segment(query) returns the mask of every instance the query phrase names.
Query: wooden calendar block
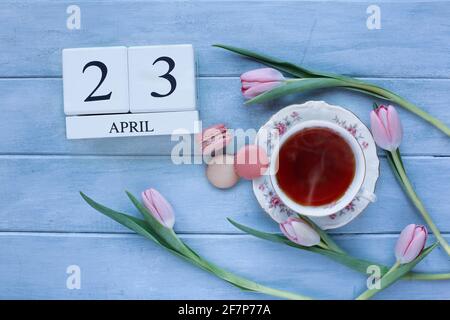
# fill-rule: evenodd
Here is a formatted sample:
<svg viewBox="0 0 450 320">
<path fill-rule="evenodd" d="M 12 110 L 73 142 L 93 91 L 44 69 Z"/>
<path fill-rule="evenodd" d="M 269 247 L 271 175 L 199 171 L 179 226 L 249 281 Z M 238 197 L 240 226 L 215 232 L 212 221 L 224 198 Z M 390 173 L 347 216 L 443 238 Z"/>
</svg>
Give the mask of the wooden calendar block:
<svg viewBox="0 0 450 320">
<path fill-rule="evenodd" d="M 199 132 L 198 111 L 185 111 L 183 112 L 152 113 L 102 115 L 76 116 L 66 117 L 66 133 L 68 139 L 102 138 L 111 137 L 146 136 L 159 135 L 169 135 L 173 133 L 184 134 L 194 134 Z"/>
<path fill-rule="evenodd" d="M 64 110 L 66 115 L 100 114 L 117 113 L 125 113 L 129 112 L 128 80 L 127 47 L 101 47 L 99 48 L 84 48 L 64 49 L 62 54 L 63 56 L 63 80 L 64 102 Z"/>
<path fill-rule="evenodd" d="M 167 45 L 163 46 L 153 46 L 131 47 L 128 50 L 129 82 L 130 100 L 130 109 L 131 113 L 148 112 L 182 111 L 196 109 L 196 88 L 194 51 L 192 45 Z"/>
</svg>

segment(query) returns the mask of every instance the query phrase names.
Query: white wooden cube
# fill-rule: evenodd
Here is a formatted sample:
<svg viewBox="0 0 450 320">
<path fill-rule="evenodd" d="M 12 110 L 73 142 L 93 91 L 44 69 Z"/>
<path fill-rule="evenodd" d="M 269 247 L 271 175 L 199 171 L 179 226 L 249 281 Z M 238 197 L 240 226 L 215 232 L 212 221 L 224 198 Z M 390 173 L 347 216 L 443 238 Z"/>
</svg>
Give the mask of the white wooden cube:
<svg viewBox="0 0 450 320">
<path fill-rule="evenodd" d="M 111 114 L 107 115 L 71 116 L 66 118 L 66 133 L 68 139 L 103 138 L 112 137 L 149 136 L 157 135 L 185 134 L 194 134 L 199 132 L 199 120 L 197 111 L 184 111 L 182 112 L 144 113 Z"/>
<path fill-rule="evenodd" d="M 130 109 L 131 113 L 148 112 L 185 111 L 196 109 L 196 93 L 195 64 L 194 51 L 192 45 L 167 45 L 165 46 L 152 46 L 130 47 L 128 51 L 129 82 L 130 100 Z"/>
<path fill-rule="evenodd" d="M 66 115 L 100 114 L 119 113 L 125 113 L 129 112 L 127 47 L 102 47 L 98 48 L 85 48 L 63 49 L 63 80 L 64 102 L 64 110 Z"/>
</svg>

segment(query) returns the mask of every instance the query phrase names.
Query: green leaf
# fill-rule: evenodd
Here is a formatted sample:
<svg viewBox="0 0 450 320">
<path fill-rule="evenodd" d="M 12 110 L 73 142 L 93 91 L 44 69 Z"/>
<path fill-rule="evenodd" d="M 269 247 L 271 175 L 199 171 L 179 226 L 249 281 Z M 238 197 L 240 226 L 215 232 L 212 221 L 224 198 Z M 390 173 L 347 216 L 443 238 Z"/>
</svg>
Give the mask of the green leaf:
<svg viewBox="0 0 450 320">
<path fill-rule="evenodd" d="M 392 99 L 381 94 L 378 94 L 374 92 L 363 89 L 355 88 L 350 85 L 346 85 L 348 86 L 344 86 L 343 88 L 360 93 L 361 93 L 372 96 L 376 98 L 377 98 L 388 101 L 392 101 Z"/>
<path fill-rule="evenodd" d="M 300 66 L 268 56 L 248 50 L 231 46 L 219 44 L 216 44 L 215 47 L 222 48 L 247 57 L 297 77 L 304 78 L 329 78 L 337 80 L 341 80 L 347 83 L 347 85 L 341 87 L 351 90 L 365 93 L 372 96 L 393 102 L 410 111 L 436 127 L 450 137 L 450 128 L 440 120 L 432 116 L 417 106 L 398 95 L 388 90 L 370 83 L 357 79 L 341 75 L 321 72 L 309 70 Z"/>
<path fill-rule="evenodd" d="M 212 263 L 206 260 L 201 258 L 202 262 L 206 267 L 208 271 L 220 278 L 237 287 L 243 290 L 247 291 L 258 292 L 283 298 L 297 300 L 311 300 L 311 298 L 309 297 L 293 293 L 264 286 L 252 281 L 242 277 L 236 275 L 223 269 Z"/>
<path fill-rule="evenodd" d="M 307 79 L 303 79 L 289 80 L 285 82 L 281 85 L 276 87 L 249 100 L 244 104 L 248 104 L 246 105 L 261 103 L 282 97 L 289 94 L 298 93 L 302 93 L 307 91 L 326 88 L 339 87 L 343 87 L 347 84 L 344 81 L 336 79 L 326 78 L 309 78 Z"/>
<path fill-rule="evenodd" d="M 135 217 L 122 213 L 118 212 L 100 204 L 96 202 L 82 192 L 80 192 L 81 195 L 86 202 L 92 207 L 96 210 L 112 219 L 121 224 L 127 228 L 135 232 L 144 237 L 153 241 L 162 247 L 168 250 L 172 253 L 199 266 L 199 267 L 204 268 L 198 261 L 192 261 L 187 257 L 180 253 L 176 251 L 162 238 L 144 221 Z"/>
<path fill-rule="evenodd" d="M 427 211 L 424 205 L 420 199 L 415 191 L 413 186 L 406 173 L 400 153 L 398 148 L 395 152 L 391 152 L 390 154 L 392 162 L 392 167 L 395 167 L 399 175 L 400 179 L 399 181 L 404 189 L 406 194 L 418 210 L 429 227 L 439 242 L 441 246 L 450 257 L 450 246 L 446 240 L 442 235 L 439 229 Z"/>
<path fill-rule="evenodd" d="M 388 90 L 378 86 L 362 81 L 354 79 L 355 80 L 347 80 L 348 86 L 345 86 L 345 88 L 356 91 L 360 91 L 372 96 L 384 99 L 389 101 L 400 106 L 423 119 L 433 125 L 437 128 L 443 132 L 448 136 L 450 136 L 450 128 L 443 122 L 402 97 Z"/>
<path fill-rule="evenodd" d="M 223 269 L 202 258 L 185 244 L 174 234 L 178 241 L 184 245 L 185 250 L 189 250 L 190 254 L 181 253 L 175 250 L 162 239 L 162 241 L 158 239 L 161 236 L 145 221 L 126 214 L 115 211 L 94 201 L 82 192 L 80 192 L 81 196 L 91 207 L 121 224 L 133 231 L 153 241 L 166 249 L 173 254 L 197 266 L 206 271 L 211 273 L 233 285 L 243 290 L 263 293 L 283 298 L 301 300 L 308 300 L 312 298 L 293 293 L 268 287 L 263 286 L 257 283 L 238 276 Z M 141 209 L 145 209 L 132 194 L 127 193 L 132 201 L 138 208 L 140 212 L 148 213 Z"/>
<path fill-rule="evenodd" d="M 194 261 L 174 250 L 172 248 L 167 242 L 160 238 L 158 234 L 143 220 L 137 218 L 123 213 L 118 212 L 98 203 L 86 195 L 82 192 L 80 193 L 83 199 L 92 207 L 96 210 L 142 236 L 143 236 L 153 241 L 161 246 L 165 248 L 174 254 L 179 256 L 187 260 L 208 271 L 207 266 L 203 264 L 198 261 Z"/>
<path fill-rule="evenodd" d="M 80 192 L 81 195 L 86 202 L 92 207 L 96 210 L 142 236 L 149 239 L 178 256 L 204 269 L 206 268 L 197 260 L 192 260 L 184 255 L 176 251 L 148 225 L 145 221 L 129 215 L 122 213 L 118 212 L 100 204 L 96 202 L 82 192 Z M 189 247 L 189 250 L 193 251 Z"/>
<path fill-rule="evenodd" d="M 86 202 L 93 208 L 126 227 L 131 230 L 153 241 L 159 245 L 167 249 L 173 253 L 179 256 L 187 258 L 180 253 L 174 250 L 164 239 L 160 237 L 158 233 L 153 230 L 145 221 L 129 215 L 122 213 L 118 212 L 100 204 L 96 202 L 82 192 L 80 192 L 81 195 Z"/>
<path fill-rule="evenodd" d="M 361 273 L 366 274 L 369 266 L 379 266 L 382 275 L 388 271 L 388 267 L 383 265 L 362 259 L 356 258 L 347 254 L 335 252 L 325 250 L 319 253 L 330 258 L 335 261 L 344 265 L 356 271 Z"/>
<path fill-rule="evenodd" d="M 389 269 L 385 266 L 361 259 L 355 258 L 344 253 L 323 249 L 315 246 L 311 247 L 307 247 L 299 245 L 291 241 L 282 235 L 264 232 L 245 226 L 236 222 L 229 218 L 227 220 L 237 228 L 244 232 L 252 235 L 258 238 L 266 240 L 273 242 L 280 243 L 299 249 L 312 252 L 318 253 L 328 257 L 357 271 L 362 273 L 366 273 L 367 269 L 370 265 L 378 265 L 381 269 L 383 274 L 385 272 Z"/>
<path fill-rule="evenodd" d="M 344 79 L 347 77 L 329 73 L 319 72 L 307 69 L 292 63 L 280 60 L 276 58 L 272 57 L 259 53 L 253 52 L 249 50 L 227 45 L 219 44 L 215 44 L 214 47 L 222 48 L 241 55 L 250 58 L 266 65 L 287 73 L 297 77 L 304 78 L 325 77 L 329 78 Z"/>
<path fill-rule="evenodd" d="M 287 239 L 286 238 L 273 233 L 268 233 L 251 228 L 234 221 L 230 218 L 227 218 L 228 221 L 237 228 L 244 232 L 252 235 L 256 237 L 274 242 L 276 242 L 286 244 L 293 243 Z"/>
<path fill-rule="evenodd" d="M 370 298 L 379 292 L 385 289 L 404 276 L 411 270 L 432 251 L 439 243 L 435 243 L 424 250 L 423 250 L 421 254 L 415 259 L 409 263 L 400 265 L 399 267 L 394 267 L 381 278 L 380 283 L 380 289 L 368 289 L 356 299 L 359 300 L 365 300 Z"/>
<path fill-rule="evenodd" d="M 266 233 L 243 225 L 236 222 L 229 218 L 228 219 L 229 222 L 242 231 L 261 239 L 283 244 L 299 249 L 312 252 L 318 253 L 323 255 L 354 270 L 367 275 L 367 268 L 370 266 L 377 265 L 381 271 L 381 275 L 384 275 L 389 269 L 387 266 L 363 259 L 359 259 L 344 253 L 335 252 L 316 247 L 306 247 L 295 244 L 282 235 L 280 234 Z M 446 280 L 450 279 L 450 273 L 422 273 L 410 272 L 403 278 L 410 280 Z"/>
<path fill-rule="evenodd" d="M 118 212 L 100 204 L 96 202 L 82 192 L 79 193 L 82 197 L 91 207 L 119 223 L 131 230 L 145 237 L 150 239 L 159 244 L 165 246 L 166 244 L 158 239 L 159 237 L 153 231 L 149 229 L 146 223 L 142 220 L 126 214 Z"/>
</svg>

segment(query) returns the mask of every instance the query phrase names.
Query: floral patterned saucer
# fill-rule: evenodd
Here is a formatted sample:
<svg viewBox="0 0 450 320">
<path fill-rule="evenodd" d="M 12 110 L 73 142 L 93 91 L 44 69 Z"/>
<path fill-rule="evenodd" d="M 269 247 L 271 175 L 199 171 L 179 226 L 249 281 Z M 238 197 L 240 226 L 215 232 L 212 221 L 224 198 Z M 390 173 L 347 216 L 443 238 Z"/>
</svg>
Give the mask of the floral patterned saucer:
<svg viewBox="0 0 450 320">
<path fill-rule="evenodd" d="M 317 120 L 328 121 L 340 125 L 351 133 L 360 144 L 364 154 L 366 162 L 366 175 L 362 187 L 369 192 L 374 192 L 376 183 L 379 175 L 379 161 L 376 150 L 376 145 L 368 128 L 362 123 L 358 117 L 351 112 L 341 107 L 330 105 L 322 101 L 310 101 L 303 104 L 287 106 L 278 112 L 264 125 L 260 129 L 256 137 L 256 143 L 267 150 L 269 158 L 276 144 L 277 139 L 287 132 L 292 126 L 300 122 L 310 120 Z M 261 207 L 276 221 L 280 223 L 296 213 L 284 205 L 273 189 L 269 175 L 264 175 L 253 181 L 253 191 Z M 357 196 L 342 210 L 332 215 L 321 217 L 308 217 L 324 230 L 337 228 L 346 225 L 360 214 L 369 204 L 369 200 Z"/>
</svg>

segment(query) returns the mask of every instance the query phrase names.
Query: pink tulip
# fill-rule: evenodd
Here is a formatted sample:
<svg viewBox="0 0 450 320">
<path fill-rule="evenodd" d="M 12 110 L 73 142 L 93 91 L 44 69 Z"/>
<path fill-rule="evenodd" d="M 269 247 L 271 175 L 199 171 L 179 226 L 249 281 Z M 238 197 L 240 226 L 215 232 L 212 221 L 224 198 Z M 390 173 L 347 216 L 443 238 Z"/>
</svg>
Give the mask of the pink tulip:
<svg viewBox="0 0 450 320">
<path fill-rule="evenodd" d="M 384 149 L 392 152 L 396 150 L 399 146 L 401 142 L 403 133 L 402 126 L 397 112 L 395 108 L 391 105 L 387 106 L 381 105 L 377 109 L 372 111 L 370 117 L 371 125 L 371 129 L 374 139 L 378 146 Z"/>
<path fill-rule="evenodd" d="M 156 190 L 151 188 L 142 192 L 142 198 L 145 206 L 149 210 L 153 217 L 159 221 L 162 225 L 169 229 L 173 228 L 175 222 L 175 218 L 172 206 L 168 203 L 166 199 Z"/>
<path fill-rule="evenodd" d="M 319 244 L 321 239 L 319 235 L 308 223 L 303 220 L 299 218 L 289 218 L 288 220 L 280 224 L 280 228 L 284 235 L 291 241 L 300 245 L 310 247 Z"/>
<path fill-rule="evenodd" d="M 419 256 L 425 245 L 427 239 L 428 233 L 426 227 L 418 225 L 410 224 L 404 228 L 400 235 L 396 245 L 395 251 L 395 255 L 398 261 L 402 264 L 408 263 L 412 261 Z"/>
<path fill-rule="evenodd" d="M 241 90 L 245 98 L 253 98 L 280 85 L 285 79 L 283 75 L 277 70 L 272 68 L 262 68 L 243 73 L 240 78 L 242 86 Z"/>
</svg>

